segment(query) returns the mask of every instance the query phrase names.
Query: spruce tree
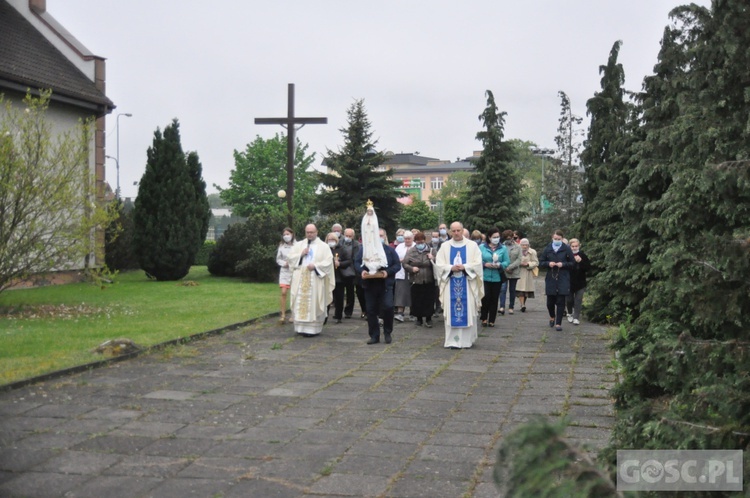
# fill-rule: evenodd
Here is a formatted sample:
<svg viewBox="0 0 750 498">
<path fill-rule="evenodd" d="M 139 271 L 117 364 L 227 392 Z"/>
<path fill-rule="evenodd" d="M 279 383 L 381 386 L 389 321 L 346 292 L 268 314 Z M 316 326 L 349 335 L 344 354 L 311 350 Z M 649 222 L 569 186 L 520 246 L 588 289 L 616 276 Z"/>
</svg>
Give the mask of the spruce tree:
<svg viewBox="0 0 750 498">
<path fill-rule="evenodd" d="M 517 229 L 521 222 L 520 208 L 521 202 L 521 182 L 518 170 L 514 165 L 516 154 L 512 144 L 504 139 L 504 122 L 506 113 L 498 111 L 493 93 L 486 90 L 487 106 L 478 119 L 483 123 L 484 130 L 477 133 L 476 137 L 483 145 L 482 153 L 475 163 L 475 172 L 469 180 L 469 194 L 464 206 L 465 215 L 463 220 L 451 220 L 446 222 L 462 221 L 465 227 L 484 232 L 495 226 L 505 229 Z"/>
<path fill-rule="evenodd" d="M 186 275 L 203 243 L 207 227 L 206 217 L 208 205 L 197 154 L 192 153 L 188 162 L 181 146 L 178 121 L 176 119 L 161 132 L 157 127 L 152 146 L 148 148 L 146 169 L 141 179 L 133 213 L 134 231 L 133 238 L 134 250 L 140 266 L 149 276 L 161 281 L 181 279 Z"/>
<path fill-rule="evenodd" d="M 340 130 L 344 136 L 344 144 L 337 153 L 328 149 L 325 161 L 331 173 L 319 173 L 319 180 L 324 188 L 318 197 L 318 205 L 321 213 L 335 215 L 351 209 L 360 210 L 363 215 L 368 198 L 374 203 L 380 226 L 390 232 L 395 231 L 400 212 L 400 203 L 396 200 L 402 195 L 398 189 L 399 183 L 390 179 L 393 173 L 389 170 L 379 171 L 379 167 L 385 162 L 384 153 L 376 151 L 377 141 L 372 140 L 373 133 L 364 106 L 364 101 L 360 99 L 354 102 L 347 112 L 347 127 Z"/>
<path fill-rule="evenodd" d="M 632 308 L 640 301 L 624 288 L 633 268 L 623 253 L 629 246 L 629 239 L 624 246 L 613 243 L 629 227 L 624 226 L 620 205 L 617 201 L 627 186 L 633 161 L 629 148 L 634 133 L 632 128 L 635 124 L 634 106 L 625 100 L 626 92 L 623 87 L 625 78 L 624 69 L 617 61 L 621 44 L 618 40 L 611 49 L 607 63 L 599 68 L 601 75 L 601 90 L 587 101 L 587 112 L 590 117 L 589 129 L 581 156 L 585 180 L 582 189 L 584 204 L 578 224 L 578 235 L 586 246 L 586 251 L 593 261 L 591 285 L 593 300 L 587 310 L 587 315 L 597 321 L 603 321 L 608 317 L 617 319 L 624 318 L 627 310 Z M 637 248 L 642 246 L 642 237 L 636 237 Z"/>
</svg>

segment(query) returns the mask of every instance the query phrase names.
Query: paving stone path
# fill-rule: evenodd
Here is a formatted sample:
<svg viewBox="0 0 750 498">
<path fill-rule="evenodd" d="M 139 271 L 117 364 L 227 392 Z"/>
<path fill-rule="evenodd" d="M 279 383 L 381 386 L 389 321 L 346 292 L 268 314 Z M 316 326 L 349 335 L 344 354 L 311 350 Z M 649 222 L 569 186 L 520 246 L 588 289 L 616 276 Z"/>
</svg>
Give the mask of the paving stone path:
<svg viewBox="0 0 750 498">
<path fill-rule="evenodd" d="M 571 417 L 567 436 L 596 450 L 607 444 L 614 416 L 608 393 L 614 382 L 606 329 L 584 322 L 578 327 L 565 322 L 562 333 L 549 328 L 543 295 L 537 294 L 526 312 L 499 317 L 495 328 L 483 328 L 473 349 L 444 350 L 442 319 L 430 330 L 408 322 L 395 325 L 392 344 L 367 345 L 366 321 L 356 318 L 325 326 L 323 334 L 309 339 L 295 335 L 291 325 L 278 326 L 274 317 L 248 327 L 83 373 L 0 394 L 0 497 L 310 497 L 333 496 L 490 498 L 502 495 L 491 478 L 497 451 L 504 435 L 534 415 Z"/>
</svg>

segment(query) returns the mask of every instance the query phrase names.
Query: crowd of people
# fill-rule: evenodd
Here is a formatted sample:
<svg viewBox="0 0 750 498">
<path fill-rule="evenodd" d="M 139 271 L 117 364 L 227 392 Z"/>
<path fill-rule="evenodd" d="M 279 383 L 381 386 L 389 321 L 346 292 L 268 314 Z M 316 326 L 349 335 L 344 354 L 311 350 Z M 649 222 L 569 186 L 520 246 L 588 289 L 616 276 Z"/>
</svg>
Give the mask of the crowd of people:
<svg viewBox="0 0 750 498">
<path fill-rule="evenodd" d="M 555 231 L 549 244 L 538 254 L 518 231 L 491 228 L 484 234 L 477 230 L 470 232 L 459 222 L 439 226 L 437 230 L 398 229 L 394 242 L 389 242 L 386 232 L 379 227 L 373 206 L 368 203 L 358 239 L 355 228 L 334 224 L 321 241 L 315 224 L 306 225 L 304 238 L 296 242 L 291 228 L 283 229 L 276 259 L 279 266 L 281 323 L 294 323 L 295 332 L 308 337 L 319 334 L 331 315 L 336 324 L 353 317 L 355 300 L 359 302 L 360 318 L 368 320 L 369 344 L 379 344 L 382 335 L 385 343 L 391 343 L 394 322 L 414 321 L 417 326 L 433 328 L 433 318 L 443 316 L 445 327 L 445 348 L 470 348 L 477 339 L 479 327 L 494 327 L 498 316 L 515 313 L 517 301 L 521 313 L 526 312 L 528 299 L 535 299 L 535 280 L 541 268 L 545 270 L 545 294 L 550 326 L 561 332 L 564 316 L 574 325 L 580 325 L 581 309 L 590 262 L 577 239 L 565 240 L 561 230 Z M 287 314 L 287 298 L 291 297 L 291 316 Z"/>
</svg>

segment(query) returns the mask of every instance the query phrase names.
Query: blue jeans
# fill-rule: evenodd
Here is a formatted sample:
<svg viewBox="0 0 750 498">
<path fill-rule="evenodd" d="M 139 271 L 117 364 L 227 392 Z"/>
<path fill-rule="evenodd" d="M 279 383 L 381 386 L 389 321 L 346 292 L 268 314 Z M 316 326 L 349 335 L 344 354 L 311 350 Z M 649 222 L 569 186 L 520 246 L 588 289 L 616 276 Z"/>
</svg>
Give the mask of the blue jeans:
<svg viewBox="0 0 750 498">
<path fill-rule="evenodd" d="M 502 284 L 500 292 L 500 308 L 505 308 L 506 294 L 509 288 L 509 309 L 513 309 L 514 307 L 516 296 L 516 286 L 518 279 L 516 278 L 514 279 L 506 279 Z"/>
</svg>

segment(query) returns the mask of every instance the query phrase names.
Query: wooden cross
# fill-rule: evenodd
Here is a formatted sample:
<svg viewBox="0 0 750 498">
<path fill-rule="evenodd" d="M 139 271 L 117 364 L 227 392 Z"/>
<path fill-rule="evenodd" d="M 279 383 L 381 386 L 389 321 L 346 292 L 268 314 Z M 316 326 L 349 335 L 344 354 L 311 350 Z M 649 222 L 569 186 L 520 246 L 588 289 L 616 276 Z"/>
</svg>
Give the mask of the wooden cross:
<svg viewBox="0 0 750 498">
<path fill-rule="evenodd" d="M 303 118 L 295 116 L 294 105 L 294 83 L 288 84 L 288 114 L 286 118 L 255 118 L 255 124 L 279 124 L 287 129 L 287 185 L 286 194 L 288 214 L 288 224 L 289 228 L 293 229 L 293 216 L 292 212 L 294 188 L 294 165 L 296 145 L 296 140 L 295 133 L 297 129 L 301 128 L 306 124 L 327 124 L 327 118 L 323 117 L 313 117 Z M 294 127 L 299 124 L 299 128 Z"/>
</svg>

